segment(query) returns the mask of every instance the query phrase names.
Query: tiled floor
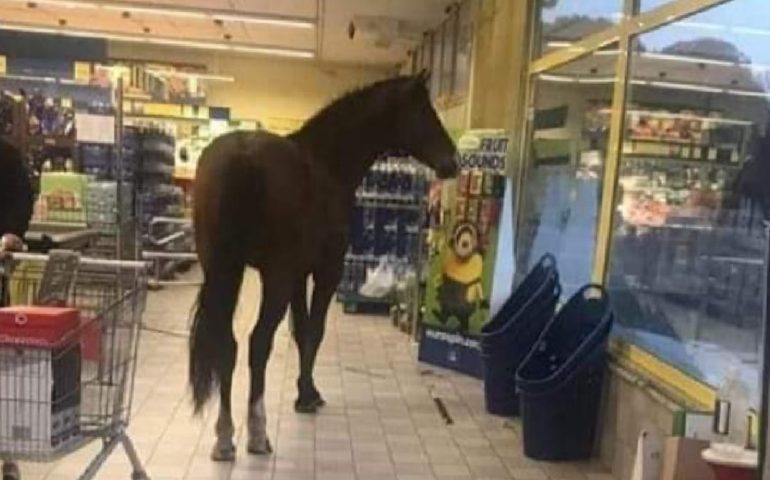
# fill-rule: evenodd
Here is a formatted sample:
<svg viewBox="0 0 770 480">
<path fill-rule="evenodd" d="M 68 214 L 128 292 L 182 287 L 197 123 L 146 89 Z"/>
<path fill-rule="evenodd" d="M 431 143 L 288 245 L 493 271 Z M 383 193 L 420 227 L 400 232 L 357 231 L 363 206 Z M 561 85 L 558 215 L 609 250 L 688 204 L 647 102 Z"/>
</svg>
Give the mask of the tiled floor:
<svg viewBox="0 0 770 480">
<path fill-rule="evenodd" d="M 235 464 L 217 464 L 209 461 L 216 407 L 209 408 L 202 419 L 193 417 L 186 385 L 187 352 L 184 334 L 195 289 L 185 286 L 151 293 L 145 318 L 146 325 L 166 332 L 144 331 L 136 384 L 135 411 L 129 431 L 153 480 L 210 479 L 336 480 L 371 479 L 424 480 L 434 479 L 611 480 L 597 465 L 551 465 L 529 461 L 522 456 L 518 424 L 484 414 L 481 382 L 416 363 L 414 346 L 383 317 L 343 316 L 336 304 L 332 307 L 326 336 L 316 370 L 316 381 L 329 405 L 317 416 L 297 415 L 293 410 L 297 365 L 296 350 L 284 323 L 276 339 L 268 371 L 266 400 L 269 432 L 276 452 L 272 456 L 251 456 L 245 453 L 244 425 L 247 389 L 246 347 L 240 349 L 234 396 L 239 451 Z M 74 480 L 99 448 L 95 444 L 53 465 L 23 465 L 25 479 Z M 250 272 L 246 277 L 236 325 L 239 338 L 245 338 L 254 319 L 258 296 L 258 277 Z M 128 480 L 131 474 L 124 453 L 118 449 L 95 478 L 109 480 Z M 441 397 L 455 423 L 447 426 L 436 408 L 433 396 Z"/>
</svg>

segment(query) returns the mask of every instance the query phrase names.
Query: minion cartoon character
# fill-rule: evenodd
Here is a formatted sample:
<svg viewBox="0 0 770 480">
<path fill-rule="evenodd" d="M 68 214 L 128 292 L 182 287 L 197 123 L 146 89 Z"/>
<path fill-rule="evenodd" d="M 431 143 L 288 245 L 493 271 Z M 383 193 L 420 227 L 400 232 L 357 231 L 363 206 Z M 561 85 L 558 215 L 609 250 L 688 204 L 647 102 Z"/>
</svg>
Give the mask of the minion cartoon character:
<svg viewBox="0 0 770 480">
<path fill-rule="evenodd" d="M 482 284 L 483 264 L 483 258 L 479 250 L 479 232 L 473 224 L 463 222 L 456 225 L 451 238 L 449 248 L 444 254 L 440 284 L 438 288 L 438 299 L 439 309 L 434 311 L 436 318 L 445 326 L 453 316 L 459 323 L 459 331 L 465 333 L 469 331 L 470 318 L 478 309 L 486 306 Z"/>
</svg>

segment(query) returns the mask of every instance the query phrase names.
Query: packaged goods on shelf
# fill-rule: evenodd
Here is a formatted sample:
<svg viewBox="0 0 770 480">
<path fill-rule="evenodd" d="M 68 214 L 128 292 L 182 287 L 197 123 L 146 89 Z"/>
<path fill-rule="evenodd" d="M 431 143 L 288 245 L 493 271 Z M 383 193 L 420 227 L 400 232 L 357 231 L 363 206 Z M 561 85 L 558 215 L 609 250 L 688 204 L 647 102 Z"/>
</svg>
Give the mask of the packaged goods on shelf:
<svg viewBox="0 0 770 480">
<path fill-rule="evenodd" d="M 350 247 L 345 259 L 344 275 L 338 291 L 343 296 L 356 296 L 367 278 L 367 271 L 373 271 L 383 258 L 387 258 L 399 278 L 410 273 L 414 275 L 419 260 L 425 216 L 428 182 L 427 171 L 406 157 L 383 157 L 376 162 L 366 176 L 357 192 L 351 227 Z"/>
</svg>

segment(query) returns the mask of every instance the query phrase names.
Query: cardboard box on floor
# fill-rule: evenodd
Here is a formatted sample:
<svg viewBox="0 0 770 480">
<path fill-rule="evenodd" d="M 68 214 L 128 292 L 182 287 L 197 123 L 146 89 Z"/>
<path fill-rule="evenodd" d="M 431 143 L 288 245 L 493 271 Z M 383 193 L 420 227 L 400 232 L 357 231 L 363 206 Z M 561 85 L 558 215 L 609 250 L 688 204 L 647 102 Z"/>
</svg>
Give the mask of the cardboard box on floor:
<svg viewBox="0 0 770 480">
<path fill-rule="evenodd" d="M 716 480 L 710 466 L 702 459 L 701 452 L 710 446 L 708 441 L 677 437 L 671 437 L 666 440 L 664 452 L 662 480 Z"/>
</svg>

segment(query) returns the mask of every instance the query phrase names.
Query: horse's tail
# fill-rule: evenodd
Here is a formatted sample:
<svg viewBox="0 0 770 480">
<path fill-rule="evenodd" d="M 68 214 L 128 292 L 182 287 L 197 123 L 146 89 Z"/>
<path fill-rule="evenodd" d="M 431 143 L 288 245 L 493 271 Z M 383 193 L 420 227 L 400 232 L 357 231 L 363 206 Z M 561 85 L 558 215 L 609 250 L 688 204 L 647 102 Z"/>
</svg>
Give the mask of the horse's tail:
<svg viewBox="0 0 770 480">
<path fill-rule="evenodd" d="M 206 251 L 202 257 L 204 277 L 192 315 L 192 324 L 189 345 L 189 380 L 192 391 L 195 412 L 199 413 L 210 397 L 214 388 L 219 385 L 224 377 L 231 374 L 234 366 L 237 346 L 232 329 L 234 317 L 245 266 L 244 230 L 237 218 L 238 204 L 243 201 L 240 196 L 243 177 L 237 175 L 234 168 L 226 171 L 218 193 L 219 200 L 214 223 L 209 216 L 204 225 L 196 225 L 197 228 L 205 228 L 208 240 L 205 245 Z"/>
</svg>

